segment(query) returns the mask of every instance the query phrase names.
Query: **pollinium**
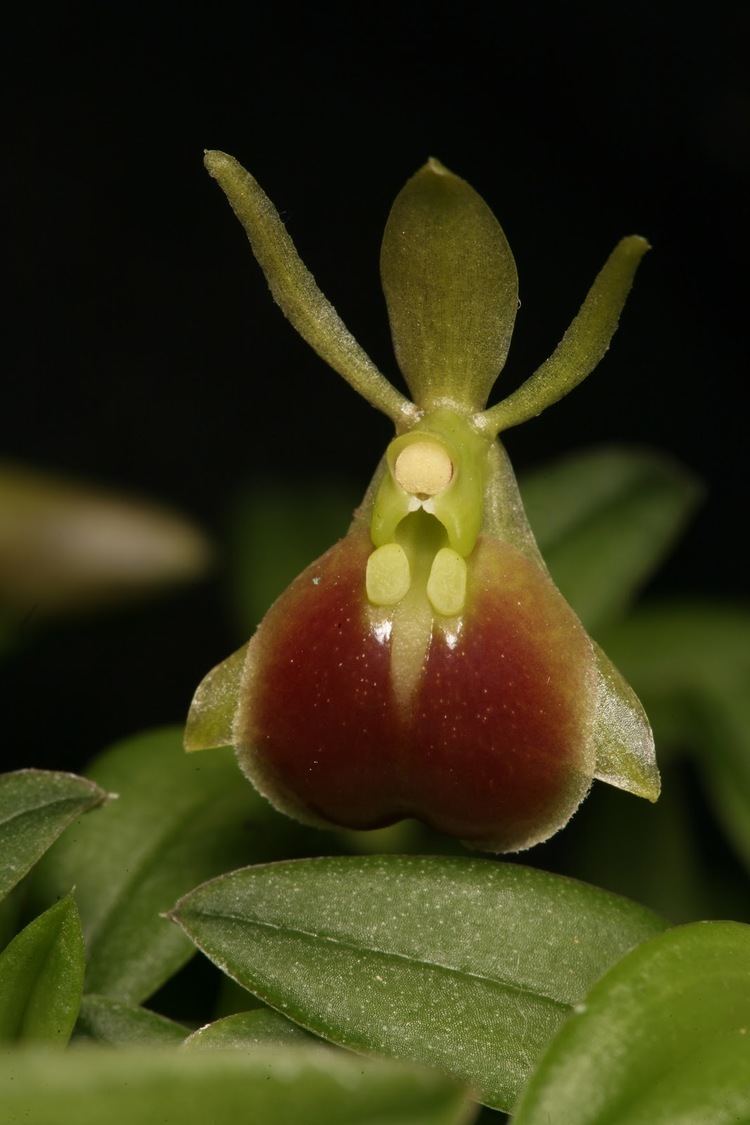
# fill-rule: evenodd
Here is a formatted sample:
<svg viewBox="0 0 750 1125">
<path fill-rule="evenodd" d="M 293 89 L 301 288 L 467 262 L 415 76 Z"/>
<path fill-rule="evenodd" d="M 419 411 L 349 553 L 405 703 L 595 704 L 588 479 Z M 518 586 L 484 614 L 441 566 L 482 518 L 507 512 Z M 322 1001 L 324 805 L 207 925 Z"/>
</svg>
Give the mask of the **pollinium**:
<svg viewBox="0 0 750 1125">
<path fill-rule="evenodd" d="M 633 691 L 587 633 L 552 581 L 529 528 L 510 463 L 497 436 L 556 402 L 591 372 L 608 347 L 647 242 L 634 235 L 616 245 L 555 352 L 516 392 L 488 409 L 485 403 L 507 354 L 518 302 L 516 266 L 502 229 L 482 198 L 464 181 L 432 159 L 405 185 L 391 209 L 382 244 L 381 272 L 396 355 L 413 400 L 407 399 L 388 382 L 353 338 L 298 256 L 276 210 L 249 173 L 225 153 L 208 152 L 205 162 L 243 225 L 277 303 L 306 341 L 368 401 L 391 418 L 396 430 L 346 536 L 300 575 L 272 606 L 250 642 L 207 675 L 195 694 L 185 735 L 188 751 L 233 744 L 242 771 L 276 808 L 308 824 L 370 830 L 412 816 L 477 848 L 497 852 L 521 850 L 548 838 L 567 822 L 596 778 L 655 801 L 660 787 L 649 723 Z"/>
</svg>

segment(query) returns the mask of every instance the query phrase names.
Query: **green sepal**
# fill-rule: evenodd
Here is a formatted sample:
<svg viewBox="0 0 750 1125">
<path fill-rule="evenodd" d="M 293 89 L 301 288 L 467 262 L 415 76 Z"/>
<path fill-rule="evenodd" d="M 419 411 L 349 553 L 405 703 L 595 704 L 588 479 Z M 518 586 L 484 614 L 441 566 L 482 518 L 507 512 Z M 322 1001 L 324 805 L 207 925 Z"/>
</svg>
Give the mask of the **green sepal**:
<svg viewBox="0 0 750 1125">
<path fill-rule="evenodd" d="M 621 312 L 631 288 L 636 270 L 650 244 L 640 236 L 634 235 L 621 239 L 598 274 L 579 311 L 553 353 L 518 390 L 481 415 L 477 420 L 495 435 L 540 414 L 545 409 L 565 396 L 589 375 L 605 355 L 618 324 Z"/>
<path fill-rule="evenodd" d="M 207 673 L 195 692 L 187 719 L 184 738 L 184 748 L 188 752 L 219 748 L 233 745 L 233 724 L 249 641 L 245 645 Z"/>
<path fill-rule="evenodd" d="M 254 254 L 265 275 L 274 299 L 290 322 L 316 353 L 336 371 L 373 406 L 382 411 L 397 424 L 417 417 L 415 407 L 389 383 L 351 334 L 334 308 L 318 287 L 313 276 L 301 260 L 276 209 L 255 180 L 233 157 L 218 151 L 208 151 L 203 160 L 209 173 L 219 183 L 246 232 Z"/>
<path fill-rule="evenodd" d="M 502 229 L 487 205 L 471 186 L 432 158 L 410 179 L 395 200 L 386 225 L 381 252 L 381 274 L 397 360 L 418 407 L 427 410 L 446 403 L 472 411 L 481 410 L 506 359 L 518 304 L 518 283 L 514 259 Z"/>
<path fill-rule="evenodd" d="M 598 645 L 594 644 L 597 667 L 597 697 L 594 732 L 596 759 L 595 778 L 653 802 L 658 799 L 661 787 L 660 777 L 655 758 L 653 734 L 643 707 L 634 691 Z"/>
</svg>

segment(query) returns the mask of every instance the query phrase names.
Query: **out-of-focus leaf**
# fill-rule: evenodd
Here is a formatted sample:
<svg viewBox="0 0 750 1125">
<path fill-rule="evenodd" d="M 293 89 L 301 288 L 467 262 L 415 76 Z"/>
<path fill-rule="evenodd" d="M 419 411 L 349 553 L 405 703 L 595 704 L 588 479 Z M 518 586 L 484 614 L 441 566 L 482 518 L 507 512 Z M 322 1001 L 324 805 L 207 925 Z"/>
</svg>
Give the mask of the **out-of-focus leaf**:
<svg viewBox="0 0 750 1125">
<path fill-rule="evenodd" d="M 750 864 L 750 648 L 750 612 L 745 606 L 718 606 L 698 602 L 645 608 L 610 630 L 604 641 L 610 654 L 619 663 L 648 707 L 660 746 L 675 745 L 693 755 L 707 779 L 709 791 L 719 817 L 740 855 Z"/>
<path fill-rule="evenodd" d="M 683 467 L 657 453 L 617 447 L 588 449 L 528 474 L 519 481 L 525 507 L 541 550 L 557 585 L 590 630 L 599 628 L 620 616 L 677 538 L 703 493 L 698 483 Z"/>
<path fill-rule="evenodd" d="M 0 775 L 0 897 L 6 895 L 24 876 L 65 829 L 83 813 L 101 804 L 107 797 L 106 792 L 89 780 L 67 773 L 28 769 Z"/>
<path fill-rule="evenodd" d="M 314 1041 L 308 1033 L 276 1011 L 264 1007 L 234 1014 L 208 1024 L 194 1032 L 185 1042 L 185 1047 L 236 1048 L 245 1049 L 252 1046 L 293 1043 Z"/>
<path fill-rule="evenodd" d="M 750 903 L 744 871 L 732 865 L 717 863 L 714 855 L 708 854 L 698 818 L 707 814 L 704 805 L 697 803 L 692 777 L 683 761 L 668 760 L 664 769 L 664 789 L 658 802 L 652 806 L 631 799 L 609 786 L 596 786 L 557 845 L 564 855 L 564 869 L 587 881 L 640 902 L 676 923 L 728 917 L 750 921 Z"/>
<path fill-rule="evenodd" d="M 80 1006 L 85 966 L 83 940 L 78 913 L 73 899 L 69 895 L 33 921 L 13 939 L 0 956 L 0 1042 L 42 1041 L 64 1045 L 70 1037 Z"/>
<path fill-rule="evenodd" d="M 271 604 L 301 571 L 347 532 L 357 500 L 355 490 L 341 481 L 310 480 L 285 483 L 281 481 L 255 480 L 237 500 L 230 516 L 229 562 L 232 596 L 243 638 L 258 624 Z"/>
<path fill-rule="evenodd" d="M 665 924 L 644 908 L 581 883 L 519 866 L 475 859 L 403 857 L 349 857 L 280 863 L 237 871 L 206 884 L 183 898 L 172 915 L 194 942 L 222 969 L 276 1009 L 320 1036 L 347 1047 L 436 1066 L 476 1089 L 489 1105 L 510 1108 L 542 1049 L 592 982 L 630 947 L 660 931 Z"/>
<path fill-rule="evenodd" d="M 75 885 L 88 949 L 86 989 L 134 1004 L 142 1003 L 192 956 L 194 949 L 179 931 L 160 916 L 189 886 L 239 864 L 297 853 L 312 834 L 276 813 L 240 775 L 230 750 L 219 750 L 198 759 L 183 752 L 181 727 L 149 732 L 127 740 L 106 751 L 93 762 L 89 775 L 120 798 L 59 842 L 34 873 L 31 887 L 36 903 L 46 903 Z"/>
<path fill-rule="evenodd" d="M 175 1122 L 187 1125 L 235 1125 L 239 1122 L 269 1125 L 410 1125 L 467 1125 L 473 1113 L 465 1095 L 444 1076 L 389 1062 L 369 1060 L 318 1046 L 256 1048 L 244 1053 L 229 1051 L 181 1051 L 168 1048 L 136 1049 L 78 1048 L 62 1056 L 40 1051 L 9 1054 L 0 1057 L 0 1120 L 12 1125 L 80 1125 L 163 1125 Z"/>
<path fill-rule="evenodd" d="M 597 983 L 551 1044 L 533 1076 L 513 1118 L 514 1125 L 677 1125 L 733 1125 L 750 1120 L 750 927 L 730 922 L 703 922 L 667 931 L 630 953 Z"/>
<path fill-rule="evenodd" d="M 182 517 L 159 507 L 14 466 L 0 464 L 0 600 L 23 611 L 32 606 L 37 613 L 68 611 L 116 601 L 154 588 L 195 578 L 204 572 L 212 555 L 205 536 Z"/>
<path fill-rule="evenodd" d="M 694 708 L 697 718 L 693 741 L 696 757 L 706 779 L 709 796 L 720 821 L 738 853 L 750 868 L 750 682 L 743 692 L 713 690 L 706 693 Z"/>
<path fill-rule="evenodd" d="M 750 686 L 750 608 L 743 604 L 724 604 L 695 601 L 643 606 L 634 614 L 606 631 L 602 641 L 608 653 L 644 697 L 656 703 L 665 699 L 671 703 L 677 697 L 693 697 L 696 691 L 746 689 Z"/>
<path fill-rule="evenodd" d="M 111 1045 L 159 1045 L 182 1042 L 188 1034 L 188 1029 L 178 1023 L 145 1008 L 126 1004 L 106 996 L 91 994 L 83 997 L 75 1030 L 76 1038 L 84 1038 Z"/>
</svg>

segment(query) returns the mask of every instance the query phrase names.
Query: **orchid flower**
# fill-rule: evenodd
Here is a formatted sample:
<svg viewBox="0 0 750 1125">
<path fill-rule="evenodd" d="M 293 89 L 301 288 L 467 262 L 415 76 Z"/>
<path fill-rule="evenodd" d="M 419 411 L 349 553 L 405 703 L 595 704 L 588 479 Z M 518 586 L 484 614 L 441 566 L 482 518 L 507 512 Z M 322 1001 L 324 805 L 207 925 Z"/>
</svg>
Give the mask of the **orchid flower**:
<svg viewBox="0 0 750 1125">
<path fill-rule="evenodd" d="M 517 851 L 543 841 L 567 823 L 596 778 L 654 801 L 660 792 L 651 729 L 634 692 L 589 635 L 553 583 L 528 525 L 511 465 L 497 435 L 537 415 L 580 383 L 605 355 L 647 242 L 637 235 L 617 244 L 554 353 L 517 391 L 487 409 L 486 400 L 506 359 L 518 303 L 516 265 L 502 230 L 487 204 L 469 185 L 433 158 L 411 178 L 395 200 L 383 235 L 381 273 L 396 356 L 412 397 L 407 399 L 385 378 L 347 329 L 299 257 L 278 213 L 254 179 L 231 156 L 209 151 L 205 165 L 224 190 L 248 237 L 278 305 L 310 346 L 371 404 L 389 417 L 396 430 L 346 536 L 306 569 L 274 603 L 249 643 L 209 673 L 198 688 L 189 714 L 185 744 L 189 751 L 233 744 L 242 771 L 278 810 L 308 824 L 371 830 L 411 816 L 482 851 Z"/>
</svg>

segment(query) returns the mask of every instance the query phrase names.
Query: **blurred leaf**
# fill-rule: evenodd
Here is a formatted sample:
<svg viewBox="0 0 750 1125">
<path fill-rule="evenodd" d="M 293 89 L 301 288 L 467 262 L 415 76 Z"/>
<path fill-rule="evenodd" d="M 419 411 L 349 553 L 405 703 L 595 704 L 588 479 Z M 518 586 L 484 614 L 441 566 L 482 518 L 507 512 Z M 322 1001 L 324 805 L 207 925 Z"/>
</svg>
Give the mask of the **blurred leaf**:
<svg viewBox="0 0 750 1125">
<path fill-rule="evenodd" d="M 677 923 L 709 918 L 739 918 L 750 921 L 750 904 L 744 872 L 730 863 L 717 863 L 701 830 L 708 812 L 695 790 L 694 778 L 684 762 L 671 760 L 664 767 L 662 796 L 654 806 L 633 799 L 607 785 L 596 785 L 557 845 L 564 857 L 564 869 L 583 880 L 632 898 Z"/>
<path fill-rule="evenodd" d="M 231 513 L 229 555 L 232 598 L 239 620 L 243 640 L 256 627 L 271 604 L 300 572 L 346 533 L 357 499 L 353 489 L 342 481 L 303 480 L 293 483 L 257 480 L 239 497 Z"/>
<path fill-rule="evenodd" d="M 594 980 L 629 948 L 664 928 L 664 923 L 644 908 L 584 884 L 523 867 L 483 860 L 406 857 L 352 857 L 279 863 L 234 872 L 197 888 L 178 903 L 173 917 L 216 964 L 265 1001 L 316 1034 L 347 1047 L 436 1066 L 472 1086 L 491 1105 L 507 1109 L 515 1099 L 543 1047 Z"/>
<path fill-rule="evenodd" d="M 708 692 L 696 705 L 698 716 L 694 741 L 696 755 L 707 783 L 708 793 L 720 821 L 737 852 L 750 868 L 750 684 L 744 692 L 717 691 Z"/>
<path fill-rule="evenodd" d="M 697 602 L 645 607 L 610 631 L 605 639 L 608 651 L 620 665 L 646 703 L 654 725 L 658 746 L 672 745 L 693 754 L 704 774 L 718 815 L 741 857 L 750 865 L 750 643 L 750 611 L 743 605 L 732 607 Z"/>
<path fill-rule="evenodd" d="M 167 1122 L 188 1125 L 236 1125 L 240 1122 L 274 1125 L 466 1125 L 472 1114 L 466 1098 L 445 1076 L 387 1062 L 367 1060 L 320 1046 L 288 1046 L 281 1052 L 278 1047 L 258 1048 L 241 1054 L 229 1051 L 182 1051 L 170 1049 L 115 1049 L 83 1047 L 60 1056 L 40 1051 L 0 1056 L 0 1120 L 30 1125 L 163 1125 Z"/>
<path fill-rule="evenodd" d="M 315 1041 L 308 1033 L 276 1011 L 265 1008 L 258 1008 L 253 1010 L 236 1013 L 208 1024 L 194 1032 L 185 1042 L 185 1047 L 240 1048 L 287 1043 L 310 1043 Z"/>
<path fill-rule="evenodd" d="M 182 517 L 159 507 L 12 465 L 0 465 L 0 600 L 23 611 L 30 607 L 41 613 L 69 611 L 119 600 L 168 584 L 190 580 L 206 571 L 211 552 L 205 536 Z"/>
<path fill-rule="evenodd" d="M 0 775 L 0 897 L 6 895 L 24 876 L 65 829 L 83 813 L 103 803 L 107 797 L 106 792 L 90 781 L 72 774 L 28 769 Z"/>
<path fill-rule="evenodd" d="M 46 903 L 75 885 L 88 949 L 86 989 L 138 1005 L 192 957 L 194 949 L 179 931 L 160 916 L 190 886 L 238 864 L 299 853 L 301 840 L 311 838 L 298 825 L 274 812 L 243 778 L 229 749 L 196 758 L 183 753 L 181 727 L 154 730 L 120 743 L 95 759 L 89 774 L 102 785 L 119 794 L 119 799 L 59 842 L 33 874 L 31 889 L 37 903 Z"/>
<path fill-rule="evenodd" d="M 13 939 L 0 956 L 0 1042 L 44 1041 L 65 1045 L 70 1037 L 80 1006 L 85 966 L 83 940 L 78 913 L 74 900 L 68 896 L 35 919 Z"/>
<path fill-rule="evenodd" d="M 700 485 L 683 467 L 656 453 L 635 449 L 607 447 L 585 450 L 528 474 L 519 482 L 527 514 L 555 582 L 589 629 L 597 629 L 620 616 L 676 540 L 703 494 Z"/>
<path fill-rule="evenodd" d="M 602 642 L 608 653 L 633 683 L 637 690 L 651 701 L 691 696 L 697 691 L 717 688 L 722 691 L 734 688 L 746 691 L 750 685 L 750 608 L 743 604 L 721 604 L 695 600 L 639 607 L 637 612 L 606 631 Z"/>
<path fill-rule="evenodd" d="M 670 1125 L 728 1125 L 750 1120 L 750 927 L 730 922 L 704 922 L 670 930 L 630 953 L 598 982 L 552 1043 L 533 1076 L 513 1119 L 514 1125 Z"/>
<path fill-rule="evenodd" d="M 91 994 L 83 997 L 75 1030 L 76 1038 L 84 1038 L 111 1045 L 159 1045 L 182 1042 L 189 1033 L 187 1028 L 165 1017 L 142 1007 L 128 1005 L 106 996 Z"/>
</svg>

